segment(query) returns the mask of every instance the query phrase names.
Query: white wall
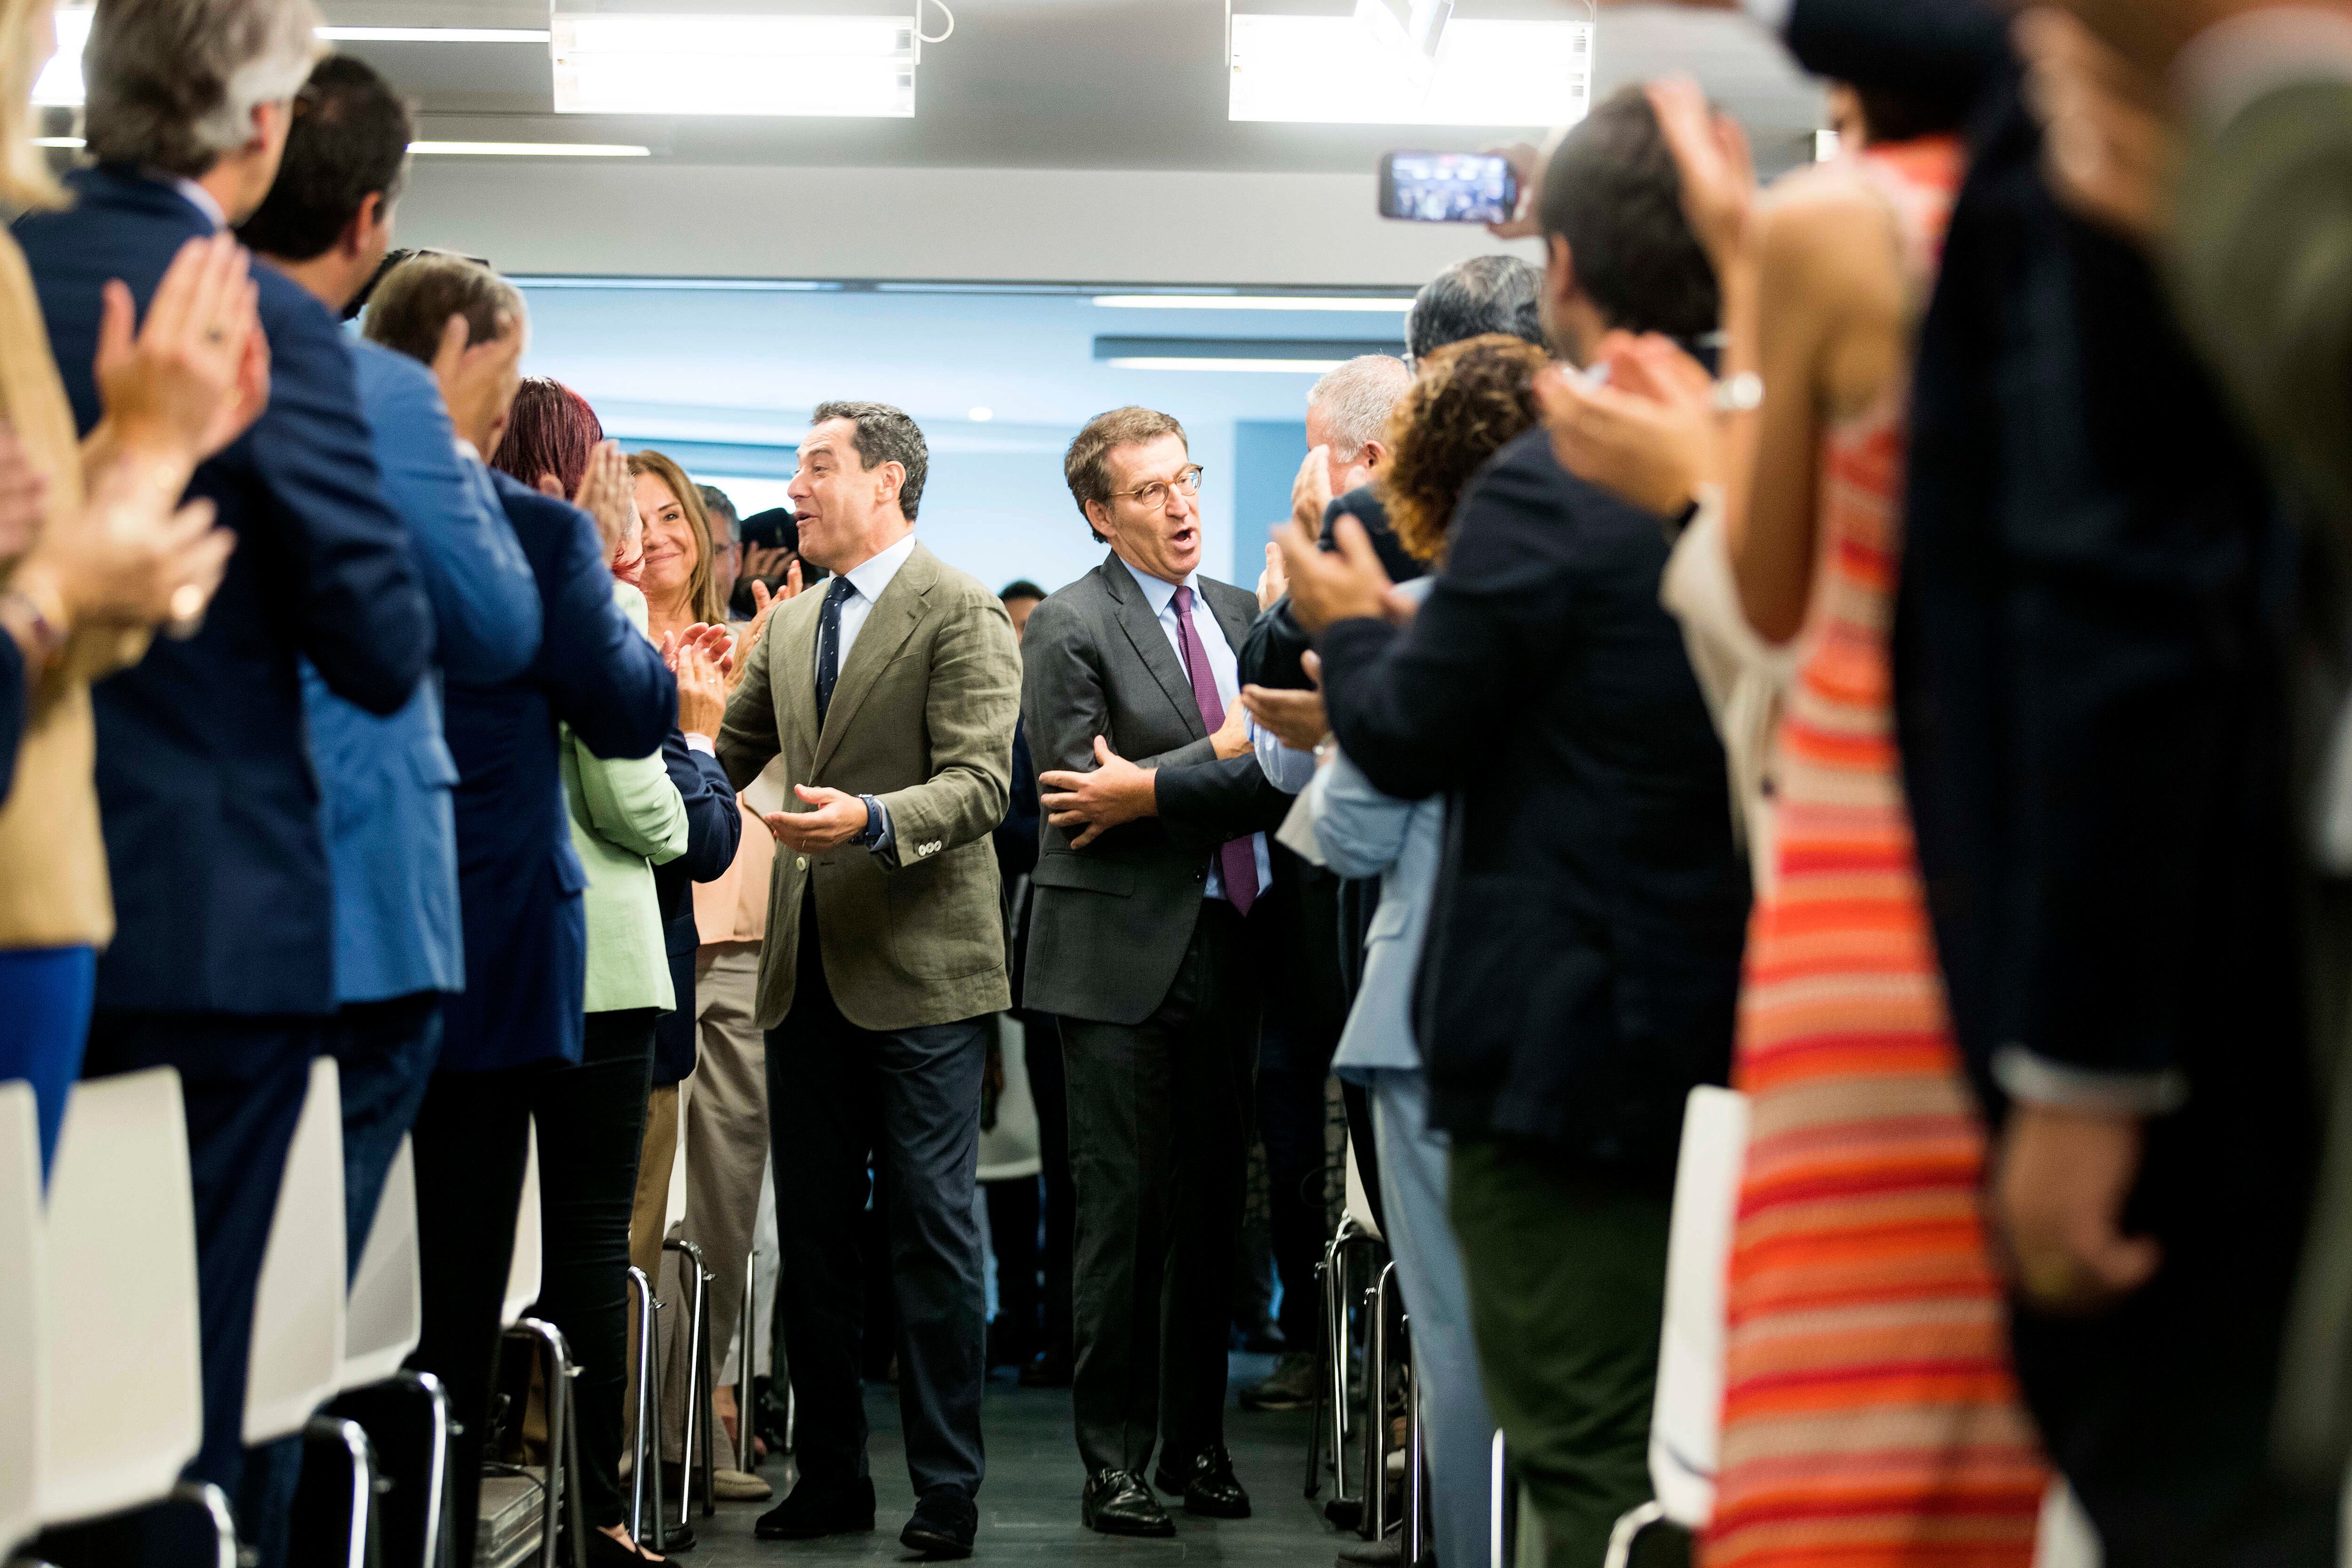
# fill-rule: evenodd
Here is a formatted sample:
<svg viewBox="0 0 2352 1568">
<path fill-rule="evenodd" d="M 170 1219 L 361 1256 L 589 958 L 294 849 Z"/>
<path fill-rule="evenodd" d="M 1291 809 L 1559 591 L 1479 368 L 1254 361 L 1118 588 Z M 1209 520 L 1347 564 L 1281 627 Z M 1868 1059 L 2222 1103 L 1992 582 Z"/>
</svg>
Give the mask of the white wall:
<svg viewBox="0 0 2352 1568">
<path fill-rule="evenodd" d="M 630 276 L 766 277 L 1415 287 L 1471 249 L 1494 247 L 1481 231 L 1461 226 L 1405 224 L 1379 218 L 1372 170 L 1359 174 L 914 168 L 786 168 L 615 161 L 419 159 L 400 209 L 401 243 L 445 247 L 489 258 L 503 271 Z"/>
</svg>

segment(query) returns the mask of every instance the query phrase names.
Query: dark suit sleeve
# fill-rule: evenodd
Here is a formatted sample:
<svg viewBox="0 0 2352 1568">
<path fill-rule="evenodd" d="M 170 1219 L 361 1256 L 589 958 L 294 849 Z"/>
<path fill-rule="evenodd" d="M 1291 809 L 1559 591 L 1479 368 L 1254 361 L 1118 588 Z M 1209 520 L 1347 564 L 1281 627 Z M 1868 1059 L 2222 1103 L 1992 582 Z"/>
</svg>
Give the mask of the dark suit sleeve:
<svg viewBox="0 0 2352 1568">
<path fill-rule="evenodd" d="M 694 882 L 710 882 L 725 873 L 739 847 L 742 818 L 724 770 L 714 756 L 688 746 L 682 732 L 674 727 L 662 743 L 665 767 L 685 806 L 688 824 L 688 847 L 680 863 Z"/>
<path fill-rule="evenodd" d="M 656 752 L 676 724 L 677 684 L 654 645 L 635 630 L 614 599 L 614 583 L 590 518 L 569 504 L 527 491 L 521 501 L 560 508 L 572 525 L 557 568 L 544 621 L 545 632 L 534 669 L 549 689 L 556 715 L 569 724 L 592 754 L 605 759 L 645 757 Z"/>
<path fill-rule="evenodd" d="M 1327 628 L 1321 641 L 1327 703 L 1335 733 L 1351 759 L 1380 791 L 1401 799 L 1418 800 L 1449 788 L 1492 751 L 1493 739 L 1522 718 L 1515 710 L 1537 662 L 1559 658 L 1570 608 L 1562 589 L 1575 553 L 1574 533 L 1537 457 L 1522 452 L 1492 464 L 1473 484 L 1452 531 L 1449 565 L 1406 628 L 1370 619 L 1344 621 Z"/>
<path fill-rule="evenodd" d="M 1312 647 L 1312 641 L 1296 621 L 1286 595 L 1254 621 L 1238 657 L 1240 678 L 1244 683 L 1276 689 L 1305 689 L 1311 684 L 1306 678 L 1302 662 L 1304 654 Z"/>
<path fill-rule="evenodd" d="M 1787 45 L 1801 65 L 1814 74 L 1868 89 L 1881 89 L 1963 108 L 1975 100 L 2011 58 L 2001 10 L 1983 0 L 1794 0 L 1787 26 Z"/>
<path fill-rule="evenodd" d="M 1209 847 L 1246 834 L 1274 830 L 1281 826 L 1296 798 L 1273 786 L 1254 752 L 1234 758 L 1159 768 L 1154 783 L 1158 813 L 1177 842 Z"/>
<path fill-rule="evenodd" d="M 271 387 L 267 410 L 243 441 L 266 487 L 270 511 L 291 577 L 286 591 L 300 647 L 335 693 L 380 716 L 394 712 L 412 697 L 435 652 L 432 613 L 415 569 L 405 529 L 384 500 L 368 426 L 362 415 L 350 351 L 323 309 L 271 311 Z"/>
</svg>

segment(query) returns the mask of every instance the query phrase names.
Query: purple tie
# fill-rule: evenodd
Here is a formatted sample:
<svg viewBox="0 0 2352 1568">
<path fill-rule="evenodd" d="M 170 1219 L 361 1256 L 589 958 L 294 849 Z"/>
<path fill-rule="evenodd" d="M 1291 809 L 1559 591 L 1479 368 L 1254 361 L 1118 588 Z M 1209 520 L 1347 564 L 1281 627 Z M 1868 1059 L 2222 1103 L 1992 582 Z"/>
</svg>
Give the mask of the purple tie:
<svg viewBox="0 0 2352 1568">
<path fill-rule="evenodd" d="M 1224 723 L 1225 712 L 1207 656 L 1192 619 L 1192 589 L 1181 585 L 1175 589 L 1173 602 L 1177 616 L 1179 647 L 1199 710 L 1209 732 L 1213 735 Z M 1255 900 L 1257 876 L 1253 837 L 1227 840 L 1218 850 L 1220 872 L 1226 896 L 1237 912 L 1246 917 Z"/>
</svg>

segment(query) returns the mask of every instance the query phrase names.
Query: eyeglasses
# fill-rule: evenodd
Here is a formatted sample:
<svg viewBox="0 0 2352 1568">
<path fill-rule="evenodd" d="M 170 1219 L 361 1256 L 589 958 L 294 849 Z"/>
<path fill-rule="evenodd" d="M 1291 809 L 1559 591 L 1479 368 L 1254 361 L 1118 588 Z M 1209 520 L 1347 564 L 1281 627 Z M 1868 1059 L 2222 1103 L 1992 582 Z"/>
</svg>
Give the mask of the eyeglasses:
<svg viewBox="0 0 2352 1568">
<path fill-rule="evenodd" d="M 1187 467 L 1173 481 L 1153 481 L 1129 491 L 1112 492 L 1111 499 L 1129 497 L 1138 500 L 1148 510 L 1163 510 L 1173 493 L 1180 492 L 1188 498 L 1196 497 L 1199 493 L 1203 468 L 1197 464 Z"/>
</svg>

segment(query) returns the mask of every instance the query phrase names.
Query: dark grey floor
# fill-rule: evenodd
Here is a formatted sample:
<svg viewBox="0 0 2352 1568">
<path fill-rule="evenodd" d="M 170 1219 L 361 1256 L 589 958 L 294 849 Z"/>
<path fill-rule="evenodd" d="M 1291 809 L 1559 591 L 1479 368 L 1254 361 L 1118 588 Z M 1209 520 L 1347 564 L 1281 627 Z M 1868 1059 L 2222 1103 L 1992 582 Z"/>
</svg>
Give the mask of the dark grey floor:
<svg viewBox="0 0 2352 1568">
<path fill-rule="evenodd" d="M 1025 1390 L 1003 1378 L 991 1380 L 985 1407 L 988 1476 L 979 1499 L 981 1520 L 974 1563 L 1207 1563 L 1329 1565 L 1339 1549 L 1358 1540 L 1324 1523 L 1318 1505 L 1301 1496 L 1307 1421 L 1304 1413 L 1257 1414 L 1230 1409 L 1226 1432 L 1239 1477 L 1253 1497 L 1255 1517 L 1235 1522 L 1195 1519 L 1171 1506 L 1178 1531 L 1173 1540 L 1125 1540 L 1091 1533 L 1079 1521 L 1079 1497 L 1083 1475 L 1075 1447 L 1067 1391 Z M 752 1522 L 771 1503 L 722 1503 L 715 1519 L 695 1521 L 700 1543 L 677 1558 L 681 1568 L 718 1568 L 790 1562 L 813 1565 L 908 1562 L 897 1538 L 914 1501 L 900 1447 L 895 1389 L 869 1384 L 866 1400 L 872 1430 L 871 1466 L 879 1501 L 874 1533 L 793 1543 L 757 1542 Z M 1270 1358 L 1234 1356 L 1232 1384 L 1240 1387 L 1270 1371 Z M 789 1474 L 788 1462 L 772 1458 L 762 1474 L 782 1491 Z"/>
</svg>

